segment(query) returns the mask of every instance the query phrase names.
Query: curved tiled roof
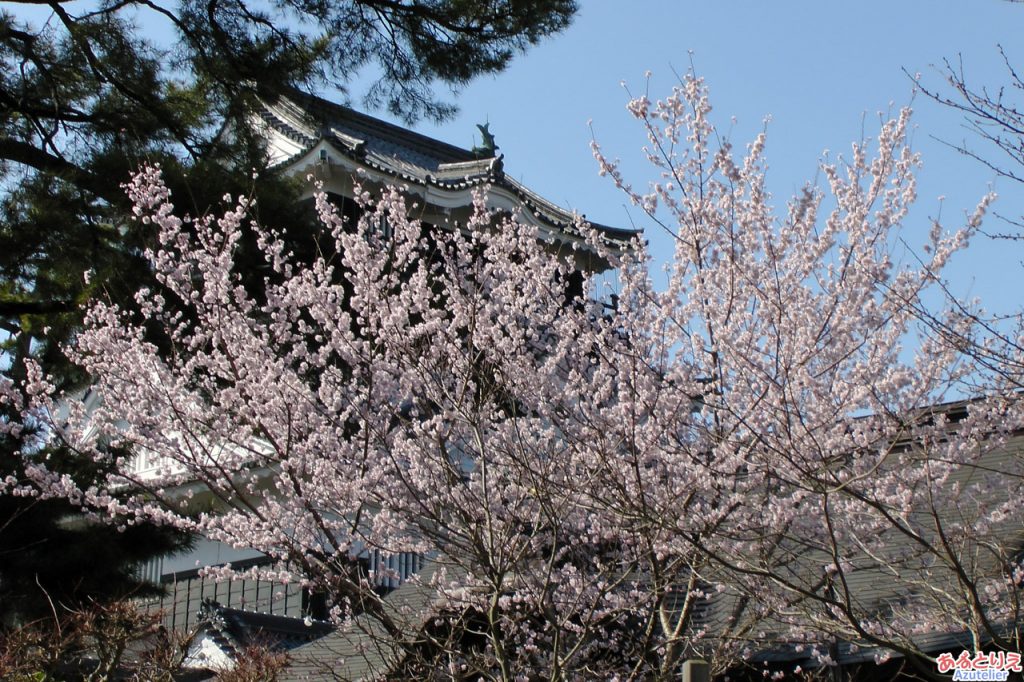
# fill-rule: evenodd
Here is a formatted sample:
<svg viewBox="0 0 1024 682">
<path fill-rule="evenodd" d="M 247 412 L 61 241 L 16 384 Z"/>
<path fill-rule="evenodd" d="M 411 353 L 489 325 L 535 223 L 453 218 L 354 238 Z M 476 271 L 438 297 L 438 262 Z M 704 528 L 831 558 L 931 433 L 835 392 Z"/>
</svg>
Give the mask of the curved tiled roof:
<svg viewBox="0 0 1024 682">
<path fill-rule="evenodd" d="M 300 91 L 292 90 L 273 104 L 267 104 L 261 116 L 265 124 L 300 147 L 300 151 L 280 163 L 284 165 L 295 162 L 311 150 L 322 140 L 357 163 L 400 182 L 455 191 L 467 190 L 486 185 L 502 188 L 510 192 L 537 218 L 563 232 L 571 233 L 577 216 L 542 197 L 504 173 L 503 155 L 483 157 L 474 152 L 429 137 Z M 635 231 L 591 223 L 609 242 L 623 246 L 638 235 Z"/>
<path fill-rule="evenodd" d="M 201 633 L 229 659 L 237 660 L 249 646 L 256 645 L 265 646 L 274 651 L 288 651 L 303 646 L 332 632 L 331 624 L 325 622 L 271 614 L 226 607 L 211 599 L 206 599 L 201 603 L 198 615 Z"/>
</svg>

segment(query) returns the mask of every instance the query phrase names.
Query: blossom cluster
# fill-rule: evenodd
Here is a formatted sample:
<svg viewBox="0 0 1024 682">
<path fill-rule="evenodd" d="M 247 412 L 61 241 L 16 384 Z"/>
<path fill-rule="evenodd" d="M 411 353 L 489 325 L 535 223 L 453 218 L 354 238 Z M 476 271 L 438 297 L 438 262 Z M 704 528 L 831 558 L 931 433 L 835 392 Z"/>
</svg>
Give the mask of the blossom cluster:
<svg viewBox="0 0 1024 682">
<path fill-rule="evenodd" d="M 533 669 L 558 679 L 576 675 L 671 678 L 684 657 L 702 655 L 722 670 L 765 648 L 804 652 L 811 665 L 837 665 L 827 643 L 839 639 L 906 656 L 925 656 L 916 642 L 934 630 L 964 632 L 1009 649 L 1022 621 L 1015 528 L 1020 528 L 1023 461 L 1013 444 L 1024 423 L 1020 354 L 997 337 L 969 345 L 985 329 L 963 306 L 928 314 L 923 296 L 977 230 L 991 197 L 954 233 L 936 226 L 923 238 L 928 256 L 911 268 L 892 255 L 915 193 L 916 156 L 908 147 L 909 110 L 884 123 L 875 142 L 855 144 L 850 160 L 822 163 L 826 187 L 807 186 L 778 218 L 766 188 L 763 133 L 739 160 L 714 128 L 704 83 L 690 75 L 665 101 L 635 100 L 629 108 L 650 136 L 645 152 L 659 176 L 646 193 L 637 192 L 595 145 L 602 171 L 675 239 L 667 287 L 655 287 L 643 243 L 612 249 L 584 224 L 554 237 L 487 208 L 483 193 L 464 224 L 426 225 L 414 220 L 411 193 L 400 188 L 356 192 L 359 220 L 347 220 L 322 194 L 316 199 L 324 248 L 313 262 L 298 262 L 281 235 L 252 221 L 250 203 L 240 199 L 220 217 L 179 218 L 156 169 L 143 170 L 128 187 L 138 218 L 155 228 L 158 246 L 147 254 L 159 286 L 139 292 L 134 310 L 96 302 L 71 353 L 92 377 L 103 404 L 52 426 L 69 444 L 103 462 L 119 451 L 132 453 L 100 487 L 69 491 L 39 468 L 38 486 L 130 524 L 144 519 L 178 526 L 232 546 L 253 548 L 280 562 L 271 571 L 328 594 L 339 622 L 360 614 L 378 621 L 376 632 L 411 659 L 431 651 L 464 674 L 506 680 Z M 416 579 L 438 595 L 427 615 L 396 614 L 375 590 L 359 559 L 366 552 L 426 554 L 432 569 Z M 616 305 L 602 305 L 596 278 L 578 268 L 595 252 L 619 269 Z M 254 294 L 234 258 L 244 241 L 258 245 L 266 275 Z M 138 491 L 125 502 L 113 490 Z M 55 400 L 39 389 L 35 403 Z M 569 284 L 583 276 L 582 294 Z"/>
</svg>

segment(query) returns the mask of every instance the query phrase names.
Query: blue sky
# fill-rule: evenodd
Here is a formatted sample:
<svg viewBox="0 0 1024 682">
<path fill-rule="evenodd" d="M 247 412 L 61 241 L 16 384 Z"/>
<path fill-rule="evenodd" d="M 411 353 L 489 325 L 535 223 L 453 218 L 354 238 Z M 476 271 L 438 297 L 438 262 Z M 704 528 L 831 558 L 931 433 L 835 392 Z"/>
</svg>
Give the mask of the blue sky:
<svg viewBox="0 0 1024 682">
<path fill-rule="evenodd" d="M 475 125 L 487 121 L 505 157 L 506 171 L 549 199 L 609 225 L 646 227 L 654 256 L 664 258 L 671 250 L 668 237 L 650 226 L 606 178 L 600 178 L 589 148 L 592 133 L 608 155 L 622 159 L 625 176 L 639 189 L 654 175 L 638 151 L 645 142 L 642 129 L 627 115 L 623 80 L 635 94 L 646 88 L 644 72 L 654 72 L 649 91 L 652 99 L 668 93 L 678 73 L 686 72 L 691 62 L 710 86 L 715 120 L 740 150 L 759 131 L 768 115 L 768 183 L 777 207 L 813 177 L 823 150 L 847 154 L 851 142 L 876 131 L 880 114 L 912 103 L 915 112 L 913 146 L 923 157 L 918 204 L 906 223 L 906 240 L 916 244 L 940 209 L 944 224 L 956 226 L 991 186 L 1001 195 L 995 210 L 1013 216 L 1024 216 L 1024 187 L 997 180 L 994 173 L 939 142 L 974 142 L 958 114 L 917 94 L 904 71 L 922 73 L 927 84 L 942 91 L 941 61 L 961 59 L 971 83 L 995 85 L 1005 82 L 1005 69 L 996 47 L 1001 44 L 1024 69 L 1024 4 L 1000 0 L 862 0 L 858 2 L 795 0 L 581 0 L 582 10 L 569 30 L 536 46 L 497 76 L 477 79 L 455 96 L 461 115 L 441 125 L 421 121 L 417 130 L 468 149 L 480 140 Z M 978 239 L 950 272 L 954 288 L 962 295 L 979 296 L 992 311 L 1020 309 L 1024 246 Z M 993 231 L 1004 231 L 1006 226 L 993 219 L 986 226 Z M 352 90 L 358 105 L 358 82 Z"/>
<path fill-rule="evenodd" d="M 851 142 L 877 130 L 878 113 L 912 103 L 915 113 L 914 148 L 923 155 L 918 205 L 906 224 L 909 240 L 924 234 L 944 195 L 941 216 L 952 227 L 993 184 L 1001 196 L 996 210 L 1013 215 L 1024 213 L 1024 187 L 997 181 L 992 172 L 951 150 L 933 138 L 956 142 L 970 138 L 957 114 L 913 92 L 912 84 L 903 71 L 920 72 L 935 88 L 944 86 L 936 67 L 945 59 L 962 59 L 968 76 L 977 83 L 999 84 L 1005 75 L 996 46 L 1000 44 L 1024 67 L 1024 5 L 998 0 L 864 0 L 860 2 L 635 0 L 628 2 L 585 0 L 577 20 L 567 32 L 532 49 L 503 74 L 473 82 L 456 97 L 462 114 L 446 124 L 419 123 L 419 131 L 468 148 L 477 141 L 475 123 L 489 121 L 509 173 L 550 199 L 606 224 L 645 226 L 644 215 L 627 203 L 606 178 L 600 178 L 589 148 L 592 131 L 607 153 L 622 158 L 627 176 L 638 187 L 654 176 L 639 154 L 644 134 L 624 110 L 627 97 L 619 82 L 626 81 L 634 93 L 644 90 L 644 71 L 652 70 L 651 98 L 667 93 L 675 81 L 672 71 L 685 72 L 691 61 L 710 86 L 716 121 L 740 148 L 761 129 L 765 115 L 772 116 L 768 129 L 769 186 L 778 207 L 814 173 L 822 152 L 847 153 Z M 993 310 L 1019 308 L 1024 250 L 979 239 L 951 274 L 958 292 L 982 297 Z M 668 254 L 667 237 L 648 229 L 654 254 Z"/>
</svg>

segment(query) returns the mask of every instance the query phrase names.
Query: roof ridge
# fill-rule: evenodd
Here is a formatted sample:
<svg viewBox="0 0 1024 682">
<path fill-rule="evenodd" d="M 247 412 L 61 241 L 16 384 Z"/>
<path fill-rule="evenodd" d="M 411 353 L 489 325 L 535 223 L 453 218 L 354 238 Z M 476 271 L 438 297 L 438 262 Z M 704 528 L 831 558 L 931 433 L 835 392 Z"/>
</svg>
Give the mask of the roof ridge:
<svg viewBox="0 0 1024 682">
<path fill-rule="evenodd" d="M 435 153 L 439 151 L 446 154 L 465 157 L 463 161 L 473 161 L 479 159 L 472 151 L 389 122 L 349 107 L 303 91 L 297 88 L 289 88 L 281 95 L 282 99 L 296 107 L 322 126 L 332 124 L 332 116 L 340 117 L 350 124 L 401 142 L 418 151 L 431 152 Z"/>
</svg>

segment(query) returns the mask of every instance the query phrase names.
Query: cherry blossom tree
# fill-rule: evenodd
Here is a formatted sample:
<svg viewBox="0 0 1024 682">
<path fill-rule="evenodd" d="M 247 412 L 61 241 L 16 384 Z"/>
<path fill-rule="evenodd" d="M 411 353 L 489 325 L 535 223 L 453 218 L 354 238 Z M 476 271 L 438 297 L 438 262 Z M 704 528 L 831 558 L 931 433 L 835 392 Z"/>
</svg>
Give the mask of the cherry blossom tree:
<svg viewBox="0 0 1024 682">
<path fill-rule="evenodd" d="M 278 561 L 260 576 L 299 581 L 325 596 L 340 627 L 372 637 L 406 673 L 505 680 L 535 673 L 552 678 L 673 679 L 685 658 L 703 656 L 721 673 L 771 650 L 824 667 L 858 647 L 879 659 L 896 654 L 926 667 L 939 634 L 965 634 L 973 647 L 1020 648 L 1021 476 L 1024 463 L 1012 440 L 1022 425 L 1019 356 L 991 338 L 992 358 L 1017 358 L 1018 363 L 980 363 L 959 341 L 986 333 L 961 307 L 927 314 L 923 297 L 978 228 L 989 196 L 960 230 L 913 235 L 904 223 L 915 196 L 916 157 L 906 144 L 909 111 L 883 122 L 877 140 L 855 145 L 850 158 L 821 163 L 826 187 L 807 186 L 779 216 L 766 189 L 763 133 L 738 157 L 712 125 L 706 87 L 689 75 L 664 101 L 636 98 L 628 106 L 650 136 L 645 152 L 659 175 L 648 190 L 636 191 L 596 145 L 601 170 L 675 240 L 665 286 L 657 286 L 642 242 L 619 249 L 582 224 L 556 237 L 487 210 L 484 194 L 467 224 L 428 227 L 410 219 L 413 199 L 401 188 L 359 193 L 360 219 L 348 224 L 321 195 L 316 206 L 332 243 L 311 267 L 297 268 L 278 233 L 252 222 L 244 198 L 218 218 L 178 219 L 156 168 L 145 170 L 128 186 L 137 217 L 157 231 L 159 246 L 147 254 L 161 288 L 138 292 L 136 312 L 97 303 L 70 353 L 93 378 L 101 405 L 62 407 L 38 371 L 25 388 L 45 432 L 118 469 L 100 486 L 81 491 L 35 462 L 31 491 L 9 480 L 6 487 L 29 494 L 64 495 L 123 525 L 156 520 L 238 547 L 253 547 Z M 411 612 L 380 596 L 360 557 L 370 551 L 424 554 L 430 567 L 409 583 L 429 595 Z M 596 252 L 619 268 L 615 304 L 604 305 L 597 280 L 588 277 L 582 297 L 568 294 L 577 264 Z M 243 287 L 232 254 L 252 234 L 267 260 L 265 291 L 256 298 Z"/>
<path fill-rule="evenodd" d="M 80 491 L 38 467 L 38 487 L 71 497 L 128 525 L 145 521 L 170 524 L 233 546 L 253 547 L 280 562 L 260 577 L 304 581 L 309 589 L 328 596 L 334 618 L 356 629 L 371 618 L 378 643 L 400 653 L 408 672 L 442 663 L 458 674 L 510 679 L 525 669 L 547 670 L 555 679 L 581 674 L 673 675 L 698 591 L 691 555 L 667 556 L 658 537 L 640 532 L 650 521 L 615 509 L 642 482 L 624 478 L 621 445 L 637 425 L 619 424 L 591 449 L 579 447 L 608 409 L 643 420 L 642 407 L 619 407 L 619 394 L 656 392 L 664 377 L 637 354 L 618 320 L 592 299 L 568 299 L 577 250 L 615 254 L 586 228 L 555 241 L 516 221 L 489 213 L 482 194 L 469 224 L 430 229 L 406 217 L 413 210 L 399 189 L 359 197 L 364 215 L 349 226 L 321 196 L 318 210 L 335 243 L 333 253 L 306 269 L 295 269 L 278 234 L 249 223 L 245 200 L 216 220 L 183 221 L 175 217 L 157 169 L 148 169 L 128 187 L 138 218 L 159 230 L 159 248 L 148 254 L 162 289 L 139 292 L 137 314 L 103 303 L 93 307 L 72 353 L 93 378 L 103 404 L 73 416 L 58 430 L 77 448 L 105 462 L 116 453 L 133 453 L 106 487 Z M 436 596 L 436 609 L 414 629 L 378 595 L 359 558 L 369 550 L 386 553 L 423 552 L 433 565 L 426 585 Z M 247 294 L 234 267 L 233 251 L 247 229 L 254 233 L 272 272 L 260 301 Z M 665 394 L 674 411 L 689 411 L 691 397 Z M 141 492 L 127 505 L 112 493 L 128 486 Z M 581 486 L 596 493 L 591 502 L 581 503 Z M 48 395 L 43 377 L 29 392 Z"/>
<path fill-rule="evenodd" d="M 946 632 L 961 635 L 961 647 L 1018 650 L 1021 642 L 1022 543 L 1020 497 L 1024 462 L 1016 436 L 1022 427 L 1020 333 L 994 327 L 965 303 L 951 300 L 943 311 L 930 310 L 922 297 L 930 288 L 943 294 L 942 267 L 976 232 L 992 196 L 985 197 L 962 229 L 948 234 L 935 223 L 917 253 L 902 246 L 913 238 L 902 227 L 915 196 L 914 170 L 919 161 L 906 144 L 909 110 L 883 124 L 870 156 L 867 142 L 854 145 L 851 158 L 821 163 L 828 190 L 810 186 L 789 203 L 785 218 L 775 218 L 764 184 L 763 134 L 737 163 L 727 142 L 712 148 L 716 135 L 703 85 L 691 77 L 666 100 L 653 104 L 645 96 L 634 99 L 629 108 L 648 130 L 647 156 L 661 176 L 646 193 L 632 189 L 598 147 L 594 150 L 605 171 L 656 222 L 674 234 L 676 249 L 666 290 L 650 297 L 677 363 L 668 371 L 683 373 L 677 384 L 695 393 L 694 377 L 708 381 L 688 430 L 691 471 L 703 455 L 710 482 L 701 492 L 720 486 L 715 510 L 729 517 L 711 533 L 697 534 L 666 513 L 676 535 L 695 544 L 742 599 L 756 600 L 774 625 L 760 624 L 761 631 L 830 664 L 850 649 L 869 648 L 879 660 L 896 653 L 934 673 L 927 655 Z"/>
<path fill-rule="evenodd" d="M 1005 49 L 999 45 L 998 52 L 1004 67 L 1001 79 L 996 82 L 985 82 L 969 71 L 967 62 L 961 54 L 955 60 L 945 59 L 938 73 L 945 85 L 937 86 L 920 74 L 911 75 L 915 87 L 927 97 L 961 114 L 963 128 L 971 133 L 967 139 L 946 142 L 951 148 L 987 167 L 1006 187 L 1015 188 L 1024 181 L 1024 106 L 1019 96 L 1024 89 L 1024 78 Z M 1020 361 L 1024 336 L 1024 317 L 1020 309 L 990 313 L 952 301 L 952 307 L 962 315 L 976 318 L 976 323 L 986 332 L 980 336 L 986 343 L 976 343 L 976 339 L 958 334 L 958 330 L 933 315 L 930 321 L 933 328 L 957 339 L 958 343 L 971 349 L 978 359 L 993 371 L 1005 373 L 1005 367 L 1013 367 L 1009 375 L 1021 376 Z M 995 211 L 996 227 L 985 230 L 985 237 L 1008 241 L 1007 248 L 1015 248 L 1024 237 L 1021 232 L 1024 222 L 1021 216 L 1009 215 L 1005 209 Z M 992 344 L 992 338 L 999 338 L 999 343 Z"/>
</svg>

